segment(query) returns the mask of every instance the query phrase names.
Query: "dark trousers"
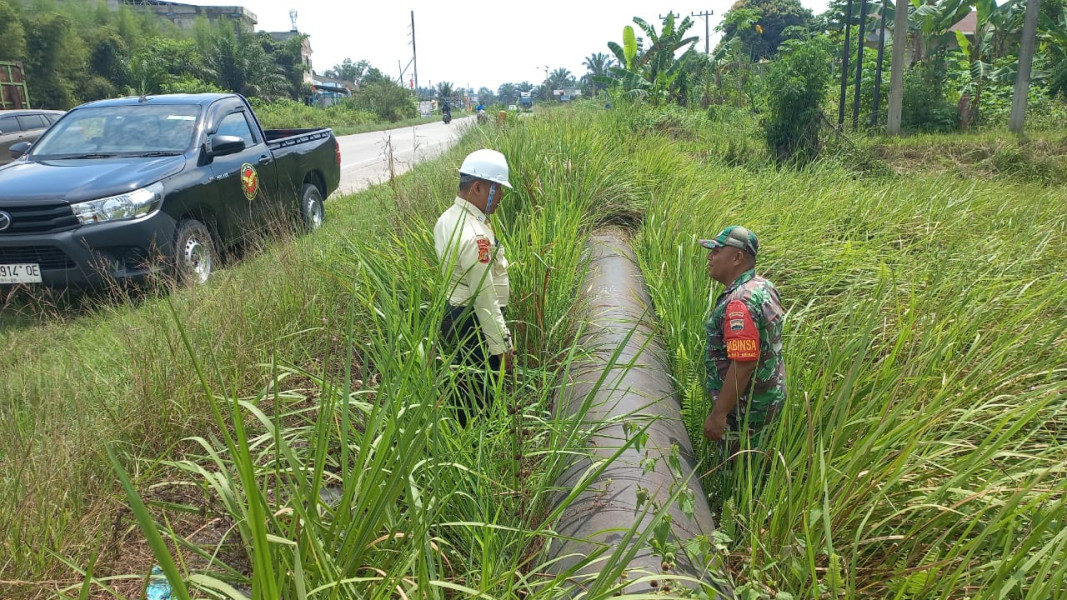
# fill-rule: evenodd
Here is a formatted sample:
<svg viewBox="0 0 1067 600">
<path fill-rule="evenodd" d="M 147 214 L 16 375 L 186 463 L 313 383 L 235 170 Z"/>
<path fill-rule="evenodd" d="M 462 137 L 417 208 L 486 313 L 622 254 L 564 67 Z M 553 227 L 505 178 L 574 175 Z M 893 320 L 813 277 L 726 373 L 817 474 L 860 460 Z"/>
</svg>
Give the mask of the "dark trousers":
<svg viewBox="0 0 1067 600">
<path fill-rule="evenodd" d="M 459 397 L 455 403 L 459 423 L 463 427 L 473 415 L 482 412 L 491 401 L 493 389 L 490 373 L 500 371 L 500 356 L 489 354 L 482 331 L 472 308 L 465 306 L 450 306 L 442 321 L 441 328 L 442 343 L 446 352 L 452 355 L 453 364 L 461 368 L 458 382 Z"/>
</svg>

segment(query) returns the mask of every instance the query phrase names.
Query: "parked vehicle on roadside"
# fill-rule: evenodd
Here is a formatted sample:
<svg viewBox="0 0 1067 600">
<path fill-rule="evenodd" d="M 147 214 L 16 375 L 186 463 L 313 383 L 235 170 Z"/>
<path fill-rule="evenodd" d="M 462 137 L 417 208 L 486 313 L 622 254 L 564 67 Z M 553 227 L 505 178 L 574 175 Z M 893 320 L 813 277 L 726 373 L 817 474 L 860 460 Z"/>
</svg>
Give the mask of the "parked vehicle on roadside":
<svg viewBox="0 0 1067 600">
<path fill-rule="evenodd" d="M 33 142 L 62 115 L 64 111 L 29 109 L 22 109 L 18 110 L 0 110 L 0 165 L 6 164 L 12 160 L 9 151 L 12 145 L 22 142 Z"/>
<path fill-rule="evenodd" d="M 519 105 L 523 112 L 533 112 L 533 102 L 532 91 L 527 91 L 525 92 L 520 92 L 519 99 Z"/>
<path fill-rule="evenodd" d="M 281 220 L 291 221 L 310 231 L 319 227 L 324 219 L 324 199 L 338 187 L 340 175 L 340 149 L 331 129 L 263 130 L 245 97 L 234 94 L 198 94 L 123 98 L 93 102 L 70 110 L 33 144 L 18 142 L 9 150 L 17 160 L 0 168 L 0 285 L 22 284 L 69 288 L 99 287 L 113 283 L 137 282 L 154 275 L 170 275 L 185 283 L 206 282 L 218 265 L 221 252 L 238 244 L 252 233 L 272 229 Z"/>
</svg>

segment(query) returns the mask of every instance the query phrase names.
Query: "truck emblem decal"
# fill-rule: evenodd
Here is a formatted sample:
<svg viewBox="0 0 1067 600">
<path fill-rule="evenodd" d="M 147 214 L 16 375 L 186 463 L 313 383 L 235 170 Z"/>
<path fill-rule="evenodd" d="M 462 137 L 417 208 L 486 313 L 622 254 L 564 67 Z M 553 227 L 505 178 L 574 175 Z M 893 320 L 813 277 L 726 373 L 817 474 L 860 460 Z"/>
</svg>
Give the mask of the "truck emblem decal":
<svg viewBox="0 0 1067 600">
<path fill-rule="evenodd" d="M 241 187 L 246 198 L 250 201 L 256 197 L 259 187 L 258 174 L 253 166 L 249 163 L 243 163 L 240 170 Z"/>
<path fill-rule="evenodd" d="M 6 212 L 0 211 L 0 231 L 3 231 L 9 228 L 12 222 L 12 218 L 10 214 Z"/>
</svg>

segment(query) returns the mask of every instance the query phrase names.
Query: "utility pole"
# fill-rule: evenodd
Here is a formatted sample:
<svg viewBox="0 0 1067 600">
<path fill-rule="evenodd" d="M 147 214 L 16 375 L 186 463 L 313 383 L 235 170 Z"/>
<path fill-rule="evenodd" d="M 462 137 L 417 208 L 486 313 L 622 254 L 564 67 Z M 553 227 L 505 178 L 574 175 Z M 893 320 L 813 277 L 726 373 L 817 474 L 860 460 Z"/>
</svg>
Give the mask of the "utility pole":
<svg viewBox="0 0 1067 600">
<path fill-rule="evenodd" d="M 859 27 L 857 36 L 858 40 L 857 58 L 856 65 L 855 85 L 852 120 L 853 124 L 853 131 L 858 130 L 859 118 L 859 110 L 861 95 L 861 82 L 866 33 L 865 25 L 867 0 L 860 0 L 860 6 Z"/>
<path fill-rule="evenodd" d="M 1014 87 L 1009 126 L 1011 132 L 1022 135 L 1024 131 L 1026 106 L 1031 74 L 1032 61 L 1035 49 L 1035 42 L 1037 23 L 1039 15 L 1039 0 L 1027 0 L 1024 18 L 1017 76 Z"/>
<path fill-rule="evenodd" d="M 705 53 L 710 54 L 710 17 L 715 13 L 712 11 L 705 11 L 698 13 L 694 12 L 689 16 L 702 17 L 705 19 L 706 32 L 705 37 Z"/>
<path fill-rule="evenodd" d="M 887 134 L 892 135 L 899 135 L 901 131 L 901 123 L 904 75 L 906 56 L 908 14 L 908 7 L 910 3 L 906 0 L 895 0 L 896 10 L 893 40 L 894 45 L 892 54 L 889 102 L 887 120 Z"/>
<path fill-rule="evenodd" d="M 843 24 L 845 35 L 842 57 L 842 72 L 839 99 L 839 107 L 838 124 L 839 128 L 843 126 L 845 115 L 845 109 L 847 89 L 847 81 L 849 66 L 850 44 L 850 32 L 852 16 L 852 0 L 847 0 Z"/>
<path fill-rule="evenodd" d="M 884 46 L 885 42 L 887 0 L 882 0 L 879 37 L 877 60 L 876 73 L 874 88 L 873 107 L 870 125 L 872 128 L 877 126 L 880 100 L 880 91 L 882 79 Z"/>
<path fill-rule="evenodd" d="M 413 53 L 413 66 L 414 88 L 416 99 L 418 98 L 418 88 L 419 90 L 417 71 L 417 58 L 415 34 L 415 29 L 414 12 L 412 9 L 411 14 L 411 29 Z"/>
</svg>

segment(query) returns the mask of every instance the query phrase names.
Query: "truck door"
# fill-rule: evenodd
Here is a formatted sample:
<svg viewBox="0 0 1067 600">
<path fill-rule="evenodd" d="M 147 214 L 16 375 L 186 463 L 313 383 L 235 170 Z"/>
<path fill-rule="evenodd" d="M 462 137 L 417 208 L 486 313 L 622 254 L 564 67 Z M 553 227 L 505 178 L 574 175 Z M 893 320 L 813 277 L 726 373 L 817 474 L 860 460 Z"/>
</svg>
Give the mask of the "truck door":
<svg viewBox="0 0 1067 600">
<path fill-rule="evenodd" d="M 273 157 L 265 142 L 251 126 L 245 108 L 236 107 L 219 117 L 212 137 L 224 135 L 241 138 L 245 143 L 245 149 L 232 155 L 214 157 L 211 166 L 221 205 L 232 221 L 227 229 L 242 237 L 253 231 L 271 223 L 267 190 L 275 188 L 276 166 Z"/>
</svg>

